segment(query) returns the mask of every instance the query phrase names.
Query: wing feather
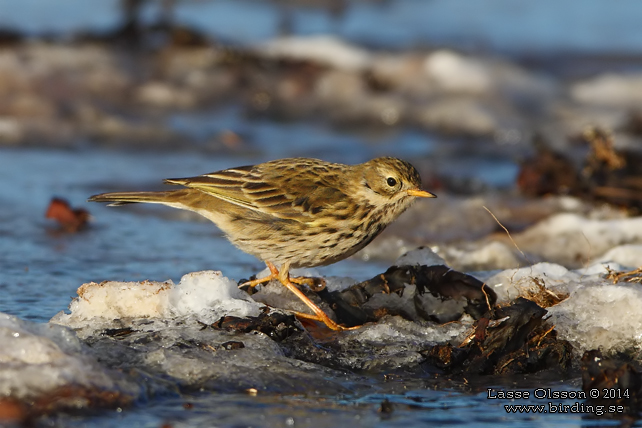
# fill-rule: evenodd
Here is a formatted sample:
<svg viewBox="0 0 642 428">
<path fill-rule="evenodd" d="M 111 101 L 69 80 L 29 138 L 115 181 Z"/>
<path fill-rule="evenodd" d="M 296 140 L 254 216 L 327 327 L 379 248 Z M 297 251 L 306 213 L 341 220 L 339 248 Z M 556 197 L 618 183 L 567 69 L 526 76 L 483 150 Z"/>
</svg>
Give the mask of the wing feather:
<svg viewBox="0 0 642 428">
<path fill-rule="evenodd" d="M 336 171 L 336 165 L 314 160 L 301 158 L 275 161 L 257 165 L 234 168 L 188 178 L 164 180 L 169 184 L 177 184 L 196 189 L 226 201 L 251 210 L 283 219 L 289 219 L 305 222 L 313 222 L 318 212 L 338 206 L 344 207 L 349 197 L 339 189 L 338 183 L 345 179 L 345 171 Z M 328 175 L 318 173 L 330 171 Z M 323 172 L 318 167 L 324 167 Z"/>
</svg>

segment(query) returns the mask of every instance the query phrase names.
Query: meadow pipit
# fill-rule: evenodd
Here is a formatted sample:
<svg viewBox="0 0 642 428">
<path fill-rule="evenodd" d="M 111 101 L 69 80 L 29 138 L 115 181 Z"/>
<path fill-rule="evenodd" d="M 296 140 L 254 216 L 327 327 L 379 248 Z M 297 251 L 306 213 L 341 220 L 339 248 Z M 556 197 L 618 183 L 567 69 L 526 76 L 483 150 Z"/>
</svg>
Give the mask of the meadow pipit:
<svg viewBox="0 0 642 428">
<path fill-rule="evenodd" d="M 256 165 L 233 168 L 189 178 L 167 179 L 165 183 L 186 186 L 182 189 L 156 192 L 130 192 L 108 193 L 92 196 L 88 201 L 107 202 L 116 205 L 139 202 L 162 204 L 199 213 L 216 224 L 238 248 L 255 256 L 266 263 L 271 273 L 268 277 L 248 282 L 251 287 L 275 278 L 298 296 L 316 315 L 297 313 L 301 317 L 322 321 L 333 330 L 344 330 L 292 283 L 310 283 L 309 278 L 290 278 L 289 267 L 311 267 L 330 264 L 349 257 L 367 245 L 389 224 L 408 208 L 417 197 L 436 197 L 430 193 L 420 189 L 421 179 L 416 169 L 410 163 L 394 158 L 386 157 L 375 159 L 359 165 L 347 165 L 306 158 L 293 158 L 277 160 Z"/>
</svg>

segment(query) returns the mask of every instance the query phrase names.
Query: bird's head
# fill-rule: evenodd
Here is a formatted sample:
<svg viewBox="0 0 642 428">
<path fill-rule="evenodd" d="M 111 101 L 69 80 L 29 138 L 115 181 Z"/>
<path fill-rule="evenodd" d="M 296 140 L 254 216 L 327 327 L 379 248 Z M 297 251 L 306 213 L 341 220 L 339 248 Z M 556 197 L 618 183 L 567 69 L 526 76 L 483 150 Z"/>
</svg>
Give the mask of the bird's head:
<svg viewBox="0 0 642 428">
<path fill-rule="evenodd" d="M 368 198 L 374 201 L 379 201 L 375 205 L 393 203 L 400 201 L 410 203 L 418 197 L 429 198 L 437 197 L 433 194 L 421 189 L 421 178 L 416 168 L 407 162 L 396 158 L 386 157 L 374 159 L 361 165 L 362 169 L 362 185 L 367 189 L 366 194 Z"/>
</svg>

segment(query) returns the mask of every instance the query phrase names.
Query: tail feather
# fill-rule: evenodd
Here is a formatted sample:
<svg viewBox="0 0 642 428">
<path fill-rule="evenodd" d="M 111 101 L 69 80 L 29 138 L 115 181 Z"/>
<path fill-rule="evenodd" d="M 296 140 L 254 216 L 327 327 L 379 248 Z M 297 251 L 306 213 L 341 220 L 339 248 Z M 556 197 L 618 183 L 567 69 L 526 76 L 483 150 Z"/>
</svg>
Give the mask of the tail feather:
<svg viewBox="0 0 642 428">
<path fill-rule="evenodd" d="M 90 202 L 108 202 L 110 206 L 118 206 L 133 203 L 156 203 L 165 204 L 173 202 L 171 197 L 177 192 L 175 191 L 160 191 L 158 192 L 121 192 L 105 193 L 92 196 L 87 200 Z"/>
</svg>

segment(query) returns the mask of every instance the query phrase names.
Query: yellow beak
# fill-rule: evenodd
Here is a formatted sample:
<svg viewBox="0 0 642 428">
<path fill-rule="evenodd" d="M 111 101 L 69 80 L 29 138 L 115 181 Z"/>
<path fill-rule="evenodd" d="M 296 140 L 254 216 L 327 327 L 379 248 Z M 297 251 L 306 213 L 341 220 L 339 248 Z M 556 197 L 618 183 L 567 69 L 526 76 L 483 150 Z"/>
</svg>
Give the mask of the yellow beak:
<svg viewBox="0 0 642 428">
<path fill-rule="evenodd" d="M 423 190 L 417 189 L 409 189 L 408 191 L 407 189 L 407 194 L 411 196 L 429 198 L 436 198 L 437 196 L 429 192 Z"/>
</svg>

